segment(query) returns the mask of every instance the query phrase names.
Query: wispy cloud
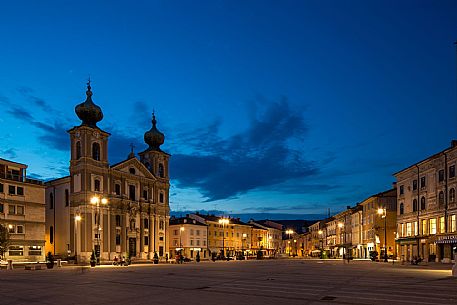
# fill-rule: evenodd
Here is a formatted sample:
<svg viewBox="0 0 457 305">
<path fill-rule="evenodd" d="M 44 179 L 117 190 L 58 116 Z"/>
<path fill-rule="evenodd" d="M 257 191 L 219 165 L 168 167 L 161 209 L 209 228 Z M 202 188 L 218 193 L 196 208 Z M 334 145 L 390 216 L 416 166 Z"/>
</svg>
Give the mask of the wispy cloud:
<svg viewBox="0 0 457 305">
<path fill-rule="evenodd" d="M 304 159 L 302 151 L 287 144 L 291 141 L 300 142 L 308 130 L 302 113 L 292 110 L 287 100 L 284 96 L 278 101 L 269 101 L 261 100 L 251 104 L 249 112 L 249 127 L 244 131 L 223 139 L 218 133 L 221 121 L 216 121 L 204 128 L 200 127 L 196 130 L 180 135 L 182 144 L 187 146 L 193 152 L 188 154 L 184 153 L 173 155 L 172 172 L 180 187 L 189 187 L 198 189 L 210 202 L 221 199 L 234 198 L 249 191 L 260 188 L 265 189 L 272 186 L 279 190 L 280 184 L 291 179 L 309 177 L 317 173 L 318 169 L 313 162 Z"/>
</svg>

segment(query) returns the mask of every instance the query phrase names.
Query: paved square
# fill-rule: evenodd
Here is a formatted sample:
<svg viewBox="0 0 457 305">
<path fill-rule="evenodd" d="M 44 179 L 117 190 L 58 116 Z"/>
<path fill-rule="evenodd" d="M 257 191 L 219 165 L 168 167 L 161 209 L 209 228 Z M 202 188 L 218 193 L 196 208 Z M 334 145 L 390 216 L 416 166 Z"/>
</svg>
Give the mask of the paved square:
<svg viewBox="0 0 457 305">
<path fill-rule="evenodd" d="M 135 265 L 127 267 L 100 267 L 93 269 L 86 269 L 71 267 L 49 270 L 25 271 L 26 270 L 0 271 L 0 304 L 127 304 L 131 305 L 138 304 L 277 304 L 457 304 L 457 278 L 451 277 L 450 265 L 417 266 L 354 261 L 346 265 L 342 261 L 296 260 L 273 260 L 269 261 L 244 261 L 191 263 L 182 265 Z"/>
</svg>

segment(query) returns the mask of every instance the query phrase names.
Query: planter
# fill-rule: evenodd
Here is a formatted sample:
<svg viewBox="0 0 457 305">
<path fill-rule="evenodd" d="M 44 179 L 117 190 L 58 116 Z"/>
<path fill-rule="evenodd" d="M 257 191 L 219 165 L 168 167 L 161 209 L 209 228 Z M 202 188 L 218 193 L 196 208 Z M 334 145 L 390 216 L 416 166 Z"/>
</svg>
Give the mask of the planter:
<svg viewBox="0 0 457 305">
<path fill-rule="evenodd" d="M 91 267 L 95 267 L 96 265 L 96 261 L 90 261 L 90 265 Z"/>
<path fill-rule="evenodd" d="M 154 264 L 158 264 L 159 262 L 159 260 L 153 260 Z"/>
<path fill-rule="evenodd" d="M 46 263 L 47 269 L 52 269 L 54 267 L 54 263 L 52 262 L 48 262 Z"/>
</svg>

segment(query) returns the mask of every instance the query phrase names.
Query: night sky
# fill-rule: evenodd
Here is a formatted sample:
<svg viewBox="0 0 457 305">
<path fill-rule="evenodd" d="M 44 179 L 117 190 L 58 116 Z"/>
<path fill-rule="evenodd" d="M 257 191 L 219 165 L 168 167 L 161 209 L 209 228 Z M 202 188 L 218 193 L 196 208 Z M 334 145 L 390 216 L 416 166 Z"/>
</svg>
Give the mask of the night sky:
<svg viewBox="0 0 457 305">
<path fill-rule="evenodd" d="M 86 80 L 91 77 L 94 102 L 102 108 L 105 117 L 99 126 L 110 133 L 110 162 L 115 163 L 128 157 L 130 143 L 134 143 L 136 152 L 144 150 L 143 133 L 151 128 L 151 112 L 155 109 L 159 129 L 167 136 L 162 149 L 172 154 L 170 172 L 171 176 L 170 205 L 173 210 L 218 210 L 226 213 L 325 214 L 329 207 L 334 213 L 373 194 L 390 188 L 394 180 L 393 173 L 449 146 L 451 139 L 457 138 L 456 53 L 453 43 L 457 38 L 457 1 L 86 1 L 3 1 L 0 13 L 0 104 L 1 110 L 0 157 L 28 164 L 28 173 L 42 180 L 68 175 L 69 162 L 69 136 L 65 131 L 80 123 L 74 112 L 74 106 L 85 100 Z"/>
</svg>

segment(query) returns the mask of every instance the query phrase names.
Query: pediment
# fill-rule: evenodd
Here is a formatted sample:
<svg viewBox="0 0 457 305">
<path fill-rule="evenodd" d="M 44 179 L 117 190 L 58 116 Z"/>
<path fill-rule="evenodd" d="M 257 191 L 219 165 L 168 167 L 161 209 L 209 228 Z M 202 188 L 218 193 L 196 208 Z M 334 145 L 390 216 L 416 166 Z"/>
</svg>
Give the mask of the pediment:
<svg viewBox="0 0 457 305">
<path fill-rule="evenodd" d="M 147 169 L 143 163 L 141 163 L 136 157 L 134 158 L 130 158 L 121 162 L 111 166 L 111 169 L 125 173 L 129 174 L 132 169 L 136 170 L 135 171 L 135 175 L 148 178 L 156 179 L 152 173 Z"/>
</svg>

